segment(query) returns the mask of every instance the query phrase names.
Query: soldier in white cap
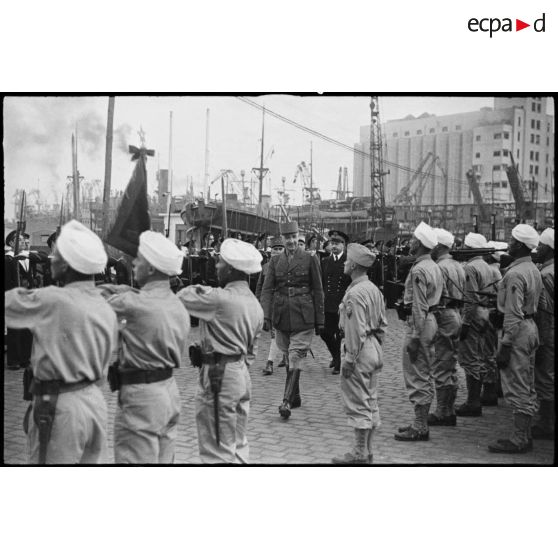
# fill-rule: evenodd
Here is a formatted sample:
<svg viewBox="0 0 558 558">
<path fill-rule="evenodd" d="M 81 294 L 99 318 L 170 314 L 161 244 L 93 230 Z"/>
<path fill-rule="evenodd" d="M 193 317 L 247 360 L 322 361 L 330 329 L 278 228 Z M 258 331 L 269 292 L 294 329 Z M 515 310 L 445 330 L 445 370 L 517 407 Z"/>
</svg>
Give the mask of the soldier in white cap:
<svg viewBox="0 0 558 558">
<path fill-rule="evenodd" d="M 535 387 L 539 403 L 539 418 L 532 428 L 532 438 L 537 439 L 554 439 L 555 423 L 554 342 L 554 257 L 554 228 L 547 228 L 540 236 L 537 252 L 543 287 L 537 308 L 536 321 L 538 328 L 540 345 L 537 351 L 535 361 Z"/>
<path fill-rule="evenodd" d="M 301 363 L 310 347 L 314 332 L 318 335 L 323 334 L 324 322 L 324 298 L 319 259 L 297 246 L 298 224 L 294 221 L 281 223 L 281 233 L 285 242 L 285 252 L 271 259 L 262 290 L 261 300 L 265 321 L 264 327 L 266 331 L 275 327 L 277 346 L 288 357 L 286 382 L 282 403 L 279 407 L 279 413 L 283 419 L 289 419 L 292 409 L 301 406 L 299 383 L 301 368 Z"/>
<path fill-rule="evenodd" d="M 95 286 L 93 275 L 102 272 L 106 266 L 107 256 L 100 238 L 79 222 L 72 220 L 62 227 L 51 261 L 53 279 L 64 282 L 64 288 L 52 286 L 34 290 L 15 288 L 5 293 L 5 315 L 7 326 L 14 328 L 30 328 L 34 339 L 31 361 L 34 377 L 30 388 L 34 398 L 26 416 L 25 427 L 28 438 L 29 464 L 94 464 L 107 462 L 107 409 L 105 400 L 98 384 L 106 377 L 111 355 L 117 344 L 117 321 L 114 313 Z"/>
<path fill-rule="evenodd" d="M 514 227 L 509 245 L 509 253 L 514 259 L 499 285 L 497 302 L 499 311 L 504 314 L 503 334 L 496 360 L 501 370 L 501 378 L 505 401 L 513 410 L 513 429 L 509 439 L 499 439 L 489 446 L 489 451 L 497 453 L 524 453 L 532 449 L 531 428 L 531 421 L 537 409 L 534 372 L 536 350 L 539 344 L 539 337 L 534 318 L 540 298 L 543 286 L 540 272 L 532 261 L 531 252 L 539 244 L 539 236 L 533 227 L 524 223 Z"/>
<path fill-rule="evenodd" d="M 339 326 L 343 333 L 341 354 L 342 364 L 341 388 L 343 404 L 349 424 L 354 430 L 355 440 L 353 449 L 341 457 L 332 458 L 333 464 L 369 464 L 373 463 L 372 448 L 373 431 L 380 426 L 380 418 L 377 397 L 378 376 L 383 364 L 382 342 L 387 324 L 384 299 L 378 288 L 368 279 L 367 272 L 375 260 L 374 254 L 362 245 L 353 243 L 348 245 L 344 271 L 352 280 L 339 307 Z"/>
<path fill-rule="evenodd" d="M 190 319 L 187 311 L 178 301 L 171 289 L 169 278 L 180 273 L 184 254 L 159 232 L 145 231 L 139 236 L 139 245 L 136 258 L 132 261 L 134 277 L 141 290 L 134 289 L 126 285 L 108 285 L 100 287 L 105 293 L 120 322 L 118 365 L 112 369 L 109 377 L 112 391 L 120 390 L 114 428 L 114 457 L 116 463 L 143 464 L 168 464 L 174 461 L 177 429 L 180 413 L 180 397 L 172 369 L 180 367 L 190 328 Z"/>
<path fill-rule="evenodd" d="M 465 273 L 461 264 L 454 259 L 449 252 L 454 243 L 454 235 L 443 229 L 435 229 L 437 237 L 437 244 L 430 255 L 440 268 L 443 278 L 443 290 L 441 304 L 436 314 L 438 329 L 434 342 L 435 353 L 433 367 L 434 384 L 436 391 L 437 407 L 435 411 L 429 415 L 427 423 L 431 426 L 456 426 L 456 418 L 454 406 L 458 388 L 457 373 L 457 343 L 461 326 L 460 308 L 462 307 L 465 287 Z"/>
<path fill-rule="evenodd" d="M 181 290 L 177 295 L 191 314 L 200 320 L 201 355 L 199 385 L 196 400 L 196 417 L 200 458 L 203 463 L 249 463 L 249 452 L 247 428 L 251 394 L 251 381 L 248 367 L 254 361 L 257 348 L 257 340 L 263 325 L 263 310 L 249 287 L 249 276 L 261 272 L 261 254 L 254 246 L 241 240 L 229 238 L 221 244 L 220 254 L 216 269 L 220 287 L 191 286 Z"/>
<path fill-rule="evenodd" d="M 457 416 L 477 417 L 482 415 L 481 395 L 482 383 L 488 369 L 488 363 L 485 344 L 483 338 L 488 326 L 488 316 L 489 296 L 493 281 L 491 270 L 481 254 L 476 253 L 466 262 L 464 269 L 466 277 L 465 302 L 463 312 L 463 322 L 459 339 L 458 359 L 466 374 L 467 396 L 466 402 L 456 409 Z M 483 235 L 476 233 L 467 233 L 464 242 L 465 248 L 480 250 L 487 248 L 487 241 Z"/>
<path fill-rule="evenodd" d="M 407 331 L 403 349 L 403 373 L 410 400 L 414 407 L 415 419 L 411 425 L 400 428 L 394 439 L 401 441 L 425 441 L 429 439 L 428 414 L 433 397 L 432 378 L 432 361 L 433 345 L 437 329 L 436 319 L 434 314 L 440 303 L 443 290 L 443 279 L 441 270 L 431 258 L 431 251 L 438 243 L 436 234 L 430 226 L 422 221 L 415 229 L 411 245 L 411 254 L 415 255 L 416 259 L 405 282 L 404 303 L 410 312 L 407 321 Z"/>
</svg>

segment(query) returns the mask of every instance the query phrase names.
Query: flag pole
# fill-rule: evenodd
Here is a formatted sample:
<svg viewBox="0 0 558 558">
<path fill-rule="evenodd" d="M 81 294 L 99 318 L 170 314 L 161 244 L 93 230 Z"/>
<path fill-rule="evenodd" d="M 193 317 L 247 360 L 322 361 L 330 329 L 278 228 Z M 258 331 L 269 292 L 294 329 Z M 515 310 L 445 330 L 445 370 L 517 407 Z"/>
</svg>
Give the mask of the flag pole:
<svg viewBox="0 0 558 558">
<path fill-rule="evenodd" d="M 170 223 L 172 200 L 173 183 L 172 160 L 172 121 L 173 113 L 174 112 L 170 111 L 169 128 L 169 152 L 168 179 L 169 185 L 167 205 L 168 210 L 167 221 L 166 237 L 168 238 L 170 235 Z"/>
<path fill-rule="evenodd" d="M 107 234 L 108 224 L 108 218 L 110 203 L 111 175 L 112 159 L 113 129 L 114 110 L 115 98 L 113 97 L 109 97 L 108 102 L 107 127 L 106 138 L 105 165 L 105 172 L 103 196 L 102 229 L 102 238 L 105 239 Z"/>
</svg>

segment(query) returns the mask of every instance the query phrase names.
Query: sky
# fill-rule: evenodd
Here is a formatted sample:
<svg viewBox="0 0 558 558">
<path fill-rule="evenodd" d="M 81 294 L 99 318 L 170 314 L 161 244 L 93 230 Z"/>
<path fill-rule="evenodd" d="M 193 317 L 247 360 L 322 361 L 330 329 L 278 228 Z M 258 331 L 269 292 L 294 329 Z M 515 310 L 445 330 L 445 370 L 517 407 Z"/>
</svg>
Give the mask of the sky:
<svg viewBox="0 0 558 558">
<path fill-rule="evenodd" d="M 209 169 L 210 181 L 219 176 L 221 169 L 232 169 L 239 179 L 243 169 L 248 182 L 253 167 L 259 166 L 262 112 L 233 96 L 115 97 L 112 190 L 123 190 L 129 179 L 133 164 L 127 151 L 128 144 L 139 145 L 138 130 L 144 129 L 147 147 L 155 150 L 155 157 L 148 159 L 148 188 L 151 193 L 156 189 L 156 167 L 169 168 L 169 114 L 173 113 L 172 141 L 173 195 L 184 195 L 191 176 L 196 194 L 202 193 L 204 180 L 206 129 L 206 109 L 210 109 L 209 138 Z M 59 202 L 71 171 L 71 134 L 78 126 L 78 170 L 86 181 L 99 180 L 101 189 L 103 181 L 108 97 L 47 97 L 6 97 L 4 103 L 4 150 L 5 216 L 12 219 L 14 211 L 13 198 L 16 188 L 39 189 L 43 203 Z M 269 172 L 264 183 L 264 193 L 272 193 L 273 204 L 278 202 L 277 191 L 284 175 L 292 204 L 302 201 L 301 182 L 293 183 L 297 165 L 303 161 L 308 165 L 312 148 L 313 179 L 323 198 L 332 198 L 337 187 L 339 167 L 348 167 L 349 189 L 352 189 L 353 155 L 351 151 L 332 144 L 267 114 L 265 120 L 264 156 Z M 265 95 L 251 99 L 282 116 L 352 147 L 359 138 L 359 128 L 370 121 L 369 96 L 304 97 L 289 95 Z M 380 118 L 383 122 L 425 112 L 441 115 L 478 110 L 484 106 L 494 106 L 492 97 L 379 97 Z M 219 192 L 219 180 L 212 186 L 212 195 Z"/>
</svg>

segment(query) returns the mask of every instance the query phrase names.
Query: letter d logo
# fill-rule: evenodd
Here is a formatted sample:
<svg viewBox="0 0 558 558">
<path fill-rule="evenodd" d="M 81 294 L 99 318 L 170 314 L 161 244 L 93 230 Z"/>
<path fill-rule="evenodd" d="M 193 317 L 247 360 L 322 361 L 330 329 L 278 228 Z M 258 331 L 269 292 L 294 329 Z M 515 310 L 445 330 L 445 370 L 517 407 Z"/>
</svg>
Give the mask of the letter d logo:
<svg viewBox="0 0 558 558">
<path fill-rule="evenodd" d="M 538 19 L 534 21 L 533 27 L 536 32 L 545 32 L 545 13 L 543 13 L 541 18 Z"/>
</svg>

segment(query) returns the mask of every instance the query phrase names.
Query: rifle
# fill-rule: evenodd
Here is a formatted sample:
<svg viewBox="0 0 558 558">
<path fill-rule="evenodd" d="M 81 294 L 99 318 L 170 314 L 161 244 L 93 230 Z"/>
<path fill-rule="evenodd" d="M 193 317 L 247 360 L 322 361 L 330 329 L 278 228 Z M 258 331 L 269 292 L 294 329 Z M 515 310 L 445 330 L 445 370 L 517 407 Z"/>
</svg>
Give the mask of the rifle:
<svg viewBox="0 0 558 558">
<path fill-rule="evenodd" d="M 492 254 L 497 251 L 495 248 L 462 248 L 464 249 L 450 250 L 449 252 L 452 257 L 457 261 L 461 262 L 466 261 L 474 257 L 488 255 Z"/>
<path fill-rule="evenodd" d="M 16 267 L 17 287 L 21 286 L 21 282 L 19 264 L 17 260 L 17 256 L 19 252 L 20 248 L 20 241 L 19 243 L 20 235 L 24 235 L 26 226 L 25 219 L 25 214 L 26 194 L 24 189 L 22 192 L 19 221 L 17 221 L 16 230 L 14 250 L 14 258 Z"/>
</svg>

